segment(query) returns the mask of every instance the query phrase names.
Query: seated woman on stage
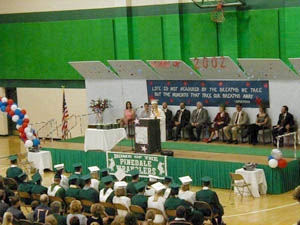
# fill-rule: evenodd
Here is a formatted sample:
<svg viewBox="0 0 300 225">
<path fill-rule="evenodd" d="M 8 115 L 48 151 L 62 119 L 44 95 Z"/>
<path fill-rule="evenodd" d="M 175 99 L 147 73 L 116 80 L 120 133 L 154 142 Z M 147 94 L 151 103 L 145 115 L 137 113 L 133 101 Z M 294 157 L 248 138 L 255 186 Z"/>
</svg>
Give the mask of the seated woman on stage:
<svg viewBox="0 0 300 225">
<path fill-rule="evenodd" d="M 130 124 L 132 124 L 135 119 L 136 115 L 135 116 L 135 111 L 132 107 L 132 103 L 129 101 L 127 101 L 126 104 L 126 108 L 124 112 L 124 116 L 121 121 L 121 127 L 128 126 Z"/>
<path fill-rule="evenodd" d="M 207 143 L 211 143 L 213 139 L 214 136 L 216 136 L 216 139 L 214 140 L 218 140 L 219 139 L 218 132 L 221 128 L 222 129 L 229 124 L 230 120 L 229 114 L 224 110 L 226 109 L 224 105 L 220 105 L 219 107 L 219 111 L 215 118 L 214 119 L 211 130 L 211 134 L 207 142 Z"/>
<path fill-rule="evenodd" d="M 270 126 L 270 118 L 268 114 L 266 112 L 266 108 L 262 105 L 260 105 L 259 108 L 259 112 L 257 115 L 256 119 L 256 123 L 248 125 L 248 136 L 249 144 L 251 144 L 256 145 L 258 142 L 257 138 L 259 130 L 263 129 L 265 126 L 265 128 Z"/>
</svg>

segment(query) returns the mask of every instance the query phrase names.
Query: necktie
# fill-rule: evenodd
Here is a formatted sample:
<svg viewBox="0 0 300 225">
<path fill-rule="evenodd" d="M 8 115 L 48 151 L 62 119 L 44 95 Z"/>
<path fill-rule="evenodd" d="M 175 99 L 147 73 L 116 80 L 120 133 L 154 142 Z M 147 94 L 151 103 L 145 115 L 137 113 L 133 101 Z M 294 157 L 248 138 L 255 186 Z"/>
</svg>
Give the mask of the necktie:
<svg viewBox="0 0 300 225">
<path fill-rule="evenodd" d="M 181 122 L 181 119 L 183 111 L 180 111 L 179 118 L 178 117 L 178 122 Z"/>
<path fill-rule="evenodd" d="M 239 120 L 240 112 L 238 112 L 236 117 L 235 124 L 237 124 Z"/>
</svg>

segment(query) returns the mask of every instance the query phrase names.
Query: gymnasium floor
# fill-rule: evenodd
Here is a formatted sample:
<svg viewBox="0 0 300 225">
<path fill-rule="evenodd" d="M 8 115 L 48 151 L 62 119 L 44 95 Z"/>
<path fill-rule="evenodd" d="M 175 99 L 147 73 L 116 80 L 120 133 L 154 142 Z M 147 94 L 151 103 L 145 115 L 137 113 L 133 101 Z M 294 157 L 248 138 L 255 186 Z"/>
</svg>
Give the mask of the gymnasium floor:
<svg viewBox="0 0 300 225">
<path fill-rule="evenodd" d="M 224 206 L 225 212 L 224 221 L 228 224 L 255 224 L 259 225 L 274 224 L 286 225 L 295 224 L 300 218 L 300 206 L 292 197 L 292 191 L 279 195 L 267 195 L 260 198 L 253 199 L 249 197 L 245 197 L 242 203 L 239 196 L 235 196 L 229 201 L 229 190 L 219 189 L 215 189 L 223 206 Z M 0 137 L 0 163 L 1 175 L 5 175 L 6 168 L 9 166 L 9 162 L 6 156 L 26 151 L 25 150 L 18 137 Z M 43 183 L 46 186 L 50 185 L 53 174 L 52 172 L 45 172 Z M 192 187 L 193 191 L 198 191 L 201 187 Z M 53 145 L 58 145 L 58 143 L 54 143 Z"/>
</svg>

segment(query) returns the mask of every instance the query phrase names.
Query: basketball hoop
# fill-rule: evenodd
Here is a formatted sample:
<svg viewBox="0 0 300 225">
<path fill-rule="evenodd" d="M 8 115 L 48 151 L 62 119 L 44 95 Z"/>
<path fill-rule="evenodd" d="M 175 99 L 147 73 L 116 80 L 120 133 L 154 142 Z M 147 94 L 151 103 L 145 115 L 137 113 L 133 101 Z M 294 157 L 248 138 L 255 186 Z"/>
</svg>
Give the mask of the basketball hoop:
<svg viewBox="0 0 300 225">
<path fill-rule="evenodd" d="M 220 1 L 217 5 L 216 9 L 213 10 L 211 14 L 211 20 L 217 23 L 223 23 L 225 20 L 223 6 L 222 1 Z"/>
</svg>

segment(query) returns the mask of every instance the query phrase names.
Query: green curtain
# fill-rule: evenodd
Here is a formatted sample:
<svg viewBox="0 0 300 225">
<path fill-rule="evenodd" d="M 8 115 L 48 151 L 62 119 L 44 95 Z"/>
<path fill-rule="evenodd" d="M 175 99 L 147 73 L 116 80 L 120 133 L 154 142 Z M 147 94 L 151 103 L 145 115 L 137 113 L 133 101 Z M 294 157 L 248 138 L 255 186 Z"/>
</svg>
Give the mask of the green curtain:
<svg viewBox="0 0 300 225">
<path fill-rule="evenodd" d="M 208 176 L 213 177 L 213 187 L 217 188 L 230 189 L 230 180 L 229 173 L 234 171 L 242 167 L 243 163 L 226 162 L 178 158 L 168 157 L 167 160 L 168 175 L 173 176 L 176 182 L 179 182 L 178 177 L 189 175 L 193 180 L 193 185 L 197 186 L 201 186 L 201 177 Z M 296 159 L 288 163 L 288 166 L 284 169 L 278 169 L 280 168 L 273 169 L 266 165 L 258 165 L 258 168 L 264 169 L 268 187 L 267 194 L 279 194 L 284 193 L 293 189 L 300 184 L 299 163 Z M 75 150 L 54 149 L 44 148 L 43 150 L 51 152 L 53 164 L 65 163 L 65 170 L 68 172 L 73 172 L 74 170 L 72 165 L 77 162 L 81 162 L 83 165 L 83 173 L 88 173 L 87 167 L 96 165 L 100 168 L 106 168 L 106 152 L 99 152 L 91 151 L 87 152 Z"/>
</svg>

